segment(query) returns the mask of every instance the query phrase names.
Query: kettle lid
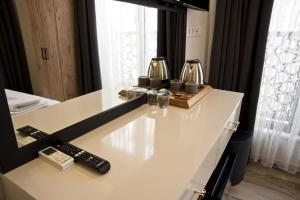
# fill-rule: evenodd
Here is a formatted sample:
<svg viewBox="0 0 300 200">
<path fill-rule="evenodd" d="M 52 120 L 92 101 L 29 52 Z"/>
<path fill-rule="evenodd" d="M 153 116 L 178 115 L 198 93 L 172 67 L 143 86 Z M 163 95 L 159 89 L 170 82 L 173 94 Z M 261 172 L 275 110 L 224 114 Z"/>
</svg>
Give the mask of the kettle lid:
<svg viewBox="0 0 300 200">
<path fill-rule="evenodd" d="M 162 60 L 166 60 L 166 58 L 164 57 L 155 57 L 157 58 L 152 58 L 152 60 L 158 61 Z"/>
<path fill-rule="evenodd" d="M 186 63 L 200 63 L 200 60 L 198 59 L 189 59 L 191 60 L 186 60 Z"/>
</svg>

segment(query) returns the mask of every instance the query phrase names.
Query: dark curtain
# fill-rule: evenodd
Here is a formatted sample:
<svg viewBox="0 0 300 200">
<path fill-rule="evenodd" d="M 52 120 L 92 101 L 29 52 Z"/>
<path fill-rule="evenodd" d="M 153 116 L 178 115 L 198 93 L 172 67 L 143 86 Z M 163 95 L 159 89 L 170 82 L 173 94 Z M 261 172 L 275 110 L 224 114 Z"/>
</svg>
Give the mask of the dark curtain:
<svg viewBox="0 0 300 200">
<path fill-rule="evenodd" d="M 102 88 L 101 79 L 100 64 L 98 50 L 97 38 L 96 19 L 95 8 L 95 4 L 94 0 L 76 0 L 75 7 L 76 34 L 77 52 L 79 70 L 79 74 L 81 94 L 85 94 Z"/>
<path fill-rule="evenodd" d="M 18 20 L 17 15 L 13 2 L 10 0 L 1 0 L 0 3 L 0 77 L 4 84 L 5 88 L 27 93 L 32 93 L 32 88 L 29 73 L 25 50 L 21 33 Z"/>
<path fill-rule="evenodd" d="M 157 47 L 157 57 L 166 57 L 168 62 L 170 77 L 172 78 L 170 79 L 179 78 L 183 65 L 185 61 L 186 39 L 186 24 L 187 14 L 185 10 L 178 12 L 168 11 L 162 10 L 158 10 L 158 24 Z"/>
<path fill-rule="evenodd" d="M 248 129 L 253 129 L 255 120 L 256 109 L 258 100 L 259 92 L 264 60 L 268 31 L 271 15 L 273 0 L 259 0 L 255 1 L 249 0 L 223 0 L 217 2 L 215 24 L 212 50 L 210 68 L 209 82 L 213 87 L 226 90 L 236 91 L 244 93 L 244 97 L 242 106 L 240 119 L 241 123 L 241 128 Z"/>
</svg>

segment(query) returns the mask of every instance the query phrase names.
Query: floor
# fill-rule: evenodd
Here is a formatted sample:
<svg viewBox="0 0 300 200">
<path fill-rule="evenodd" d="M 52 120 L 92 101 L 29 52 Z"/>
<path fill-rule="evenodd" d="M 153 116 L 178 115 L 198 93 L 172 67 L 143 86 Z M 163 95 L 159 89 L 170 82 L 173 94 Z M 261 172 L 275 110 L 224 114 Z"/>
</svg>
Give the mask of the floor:
<svg viewBox="0 0 300 200">
<path fill-rule="evenodd" d="M 224 200 L 300 200 L 300 173 L 293 175 L 289 174 L 277 169 L 266 168 L 259 164 L 255 163 L 250 163 L 247 168 L 245 176 L 243 181 L 239 184 L 230 188 L 230 190 L 225 193 L 223 197 Z"/>
</svg>

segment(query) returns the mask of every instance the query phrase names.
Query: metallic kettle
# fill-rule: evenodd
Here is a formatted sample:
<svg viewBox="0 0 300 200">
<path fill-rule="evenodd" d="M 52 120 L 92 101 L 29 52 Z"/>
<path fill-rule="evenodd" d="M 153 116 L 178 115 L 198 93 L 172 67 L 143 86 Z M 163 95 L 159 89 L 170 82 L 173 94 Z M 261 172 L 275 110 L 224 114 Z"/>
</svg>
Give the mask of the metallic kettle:
<svg viewBox="0 0 300 200">
<path fill-rule="evenodd" d="M 169 79 L 169 75 L 168 68 L 166 60 L 167 59 L 163 57 L 159 57 L 157 58 L 152 58 L 152 59 L 149 66 L 148 70 L 148 74 L 149 78 L 151 78 L 165 80 Z"/>
<path fill-rule="evenodd" d="M 192 60 L 187 60 L 185 63 L 183 68 L 181 72 L 180 79 L 183 83 L 189 82 L 190 83 L 197 84 L 200 86 L 204 84 L 204 80 L 202 67 L 201 63 L 199 59 L 196 59 Z"/>
</svg>

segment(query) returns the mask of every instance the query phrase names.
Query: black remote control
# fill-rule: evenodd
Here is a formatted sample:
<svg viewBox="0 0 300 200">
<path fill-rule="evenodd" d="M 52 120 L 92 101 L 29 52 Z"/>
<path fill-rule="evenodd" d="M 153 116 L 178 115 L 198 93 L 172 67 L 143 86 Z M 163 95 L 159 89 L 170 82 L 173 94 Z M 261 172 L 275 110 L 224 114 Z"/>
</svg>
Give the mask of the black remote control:
<svg viewBox="0 0 300 200">
<path fill-rule="evenodd" d="M 16 130 L 23 134 L 30 136 L 35 139 L 39 140 L 48 136 L 49 136 L 48 134 L 41 131 L 37 129 L 30 126 L 26 126 L 18 129 Z"/>
<path fill-rule="evenodd" d="M 108 161 L 101 158 L 95 155 L 85 151 L 80 148 L 73 145 L 69 143 L 65 142 L 61 144 L 56 146 L 57 149 L 70 156 L 74 158 L 75 162 L 78 162 L 91 168 L 102 174 L 104 174 L 108 172 L 110 168 L 110 164 Z"/>
</svg>

